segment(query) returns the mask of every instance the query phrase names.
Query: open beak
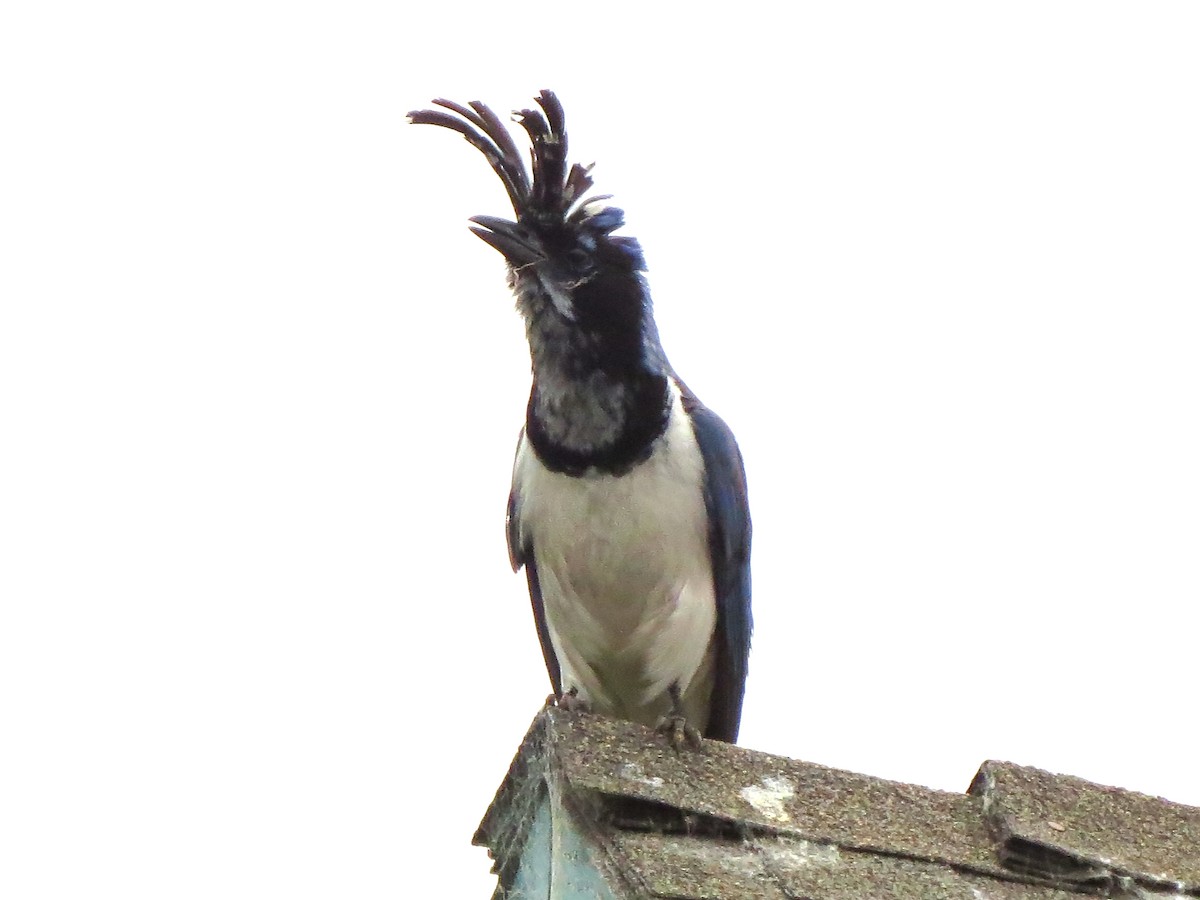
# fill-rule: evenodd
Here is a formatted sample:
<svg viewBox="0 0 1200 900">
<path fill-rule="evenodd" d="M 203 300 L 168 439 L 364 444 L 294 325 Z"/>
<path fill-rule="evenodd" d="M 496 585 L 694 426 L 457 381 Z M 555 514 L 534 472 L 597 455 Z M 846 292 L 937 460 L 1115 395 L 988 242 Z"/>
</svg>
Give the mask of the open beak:
<svg viewBox="0 0 1200 900">
<path fill-rule="evenodd" d="M 513 268 L 529 265 L 545 258 L 539 242 L 517 223 L 497 217 L 481 215 L 472 217 L 468 220 L 475 224 L 469 229 L 475 234 L 503 255 Z"/>
</svg>

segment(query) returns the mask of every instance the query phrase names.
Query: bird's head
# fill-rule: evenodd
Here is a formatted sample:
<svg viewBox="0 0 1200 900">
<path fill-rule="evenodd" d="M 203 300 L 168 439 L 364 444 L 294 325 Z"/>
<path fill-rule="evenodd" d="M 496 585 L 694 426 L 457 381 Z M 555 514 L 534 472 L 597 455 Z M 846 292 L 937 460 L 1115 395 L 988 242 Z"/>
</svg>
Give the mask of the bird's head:
<svg viewBox="0 0 1200 900">
<path fill-rule="evenodd" d="M 518 308 L 525 319 L 533 376 L 525 433 L 541 461 L 554 471 L 578 474 L 590 468 L 619 473 L 645 458 L 666 427 L 670 409 L 670 368 L 661 347 L 652 314 L 642 249 L 634 238 L 613 235 L 624 221 L 622 210 L 606 205 L 607 196 L 587 196 L 592 184 L 591 167 L 567 163 L 568 143 L 562 106 L 553 92 L 543 90 L 536 99 L 536 108 L 513 113 L 529 141 L 532 166 L 527 170 L 515 137 L 491 109 L 478 101 L 464 105 L 441 99 L 432 102 L 438 108 L 409 112 L 411 123 L 437 125 L 457 132 L 483 154 L 506 188 L 516 221 L 492 216 L 472 217 L 472 231 L 505 257 Z"/>
<path fill-rule="evenodd" d="M 537 108 L 514 112 L 514 119 L 524 128 L 531 146 L 532 172 L 525 167 L 521 150 L 506 126 L 488 106 L 477 101 L 464 105 L 439 98 L 432 103 L 441 109 L 416 110 L 407 114 L 411 123 L 439 125 L 459 133 L 483 154 L 504 185 L 515 212 L 515 220 L 483 215 L 471 217 L 472 231 L 506 258 L 519 309 L 533 330 L 564 331 L 601 337 L 641 331 L 650 314 L 648 294 L 642 274 L 646 266 L 637 239 L 612 234 L 625 223 L 622 210 L 606 205 L 607 195 L 589 197 L 592 165 L 567 164 L 568 145 L 563 109 L 554 92 L 543 90 L 536 99 Z"/>
</svg>

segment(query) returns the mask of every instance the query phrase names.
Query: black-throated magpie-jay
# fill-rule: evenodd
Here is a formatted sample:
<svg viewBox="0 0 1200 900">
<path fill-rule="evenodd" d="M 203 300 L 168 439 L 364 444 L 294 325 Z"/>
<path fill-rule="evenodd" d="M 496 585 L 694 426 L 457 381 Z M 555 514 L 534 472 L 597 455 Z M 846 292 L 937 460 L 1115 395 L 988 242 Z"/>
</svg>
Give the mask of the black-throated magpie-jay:
<svg viewBox="0 0 1200 900">
<path fill-rule="evenodd" d="M 609 196 L 589 196 L 592 166 L 568 165 L 564 111 L 554 92 L 541 91 L 536 107 L 513 114 L 531 144 L 532 170 L 527 170 L 517 143 L 496 114 L 484 104 L 434 100 L 435 109 L 410 112 L 410 122 L 454 129 L 483 154 L 506 187 L 517 220 L 475 216 L 471 230 L 506 258 L 510 286 L 525 322 L 532 363 L 532 389 L 516 454 L 507 518 L 508 544 L 514 571 L 525 567 L 540 644 L 558 701 L 661 728 L 677 748 L 682 740 L 698 743 L 698 735 L 734 743 L 739 729 L 750 642 L 750 522 L 742 457 L 729 427 L 693 395 L 667 362 L 654 321 L 641 247 L 634 237 L 613 235 L 624 223 L 623 211 L 605 203 Z"/>
</svg>

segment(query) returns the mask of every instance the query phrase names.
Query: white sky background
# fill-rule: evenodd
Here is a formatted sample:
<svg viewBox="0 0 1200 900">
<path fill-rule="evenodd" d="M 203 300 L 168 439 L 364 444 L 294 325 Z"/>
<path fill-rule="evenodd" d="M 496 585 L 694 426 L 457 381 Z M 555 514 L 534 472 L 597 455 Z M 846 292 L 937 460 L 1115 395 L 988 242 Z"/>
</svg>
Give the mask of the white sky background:
<svg viewBox="0 0 1200 900">
<path fill-rule="evenodd" d="M 802 4 L 784 18 L 753 2 L 719 13 L 654 11 L 653 5 L 421 7 L 393 3 L 9 4 L 0 15 L 0 526 L 0 896 L 157 898 L 489 896 L 488 859 L 468 841 L 548 687 L 521 577 L 510 574 L 501 529 L 512 453 L 528 390 L 528 355 L 497 254 L 466 231 L 468 215 L 507 213 L 501 182 L 457 135 L 404 125 L 403 114 L 439 95 L 515 109 L 549 86 L 564 99 L 576 160 L 597 161 L 597 189 L 614 193 L 646 250 L 662 336 L 677 370 L 734 427 L 746 456 L 754 520 L 755 643 L 741 741 L 753 748 L 948 790 L 964 790 L 983 759 L 1000 757 L 1200 804 L 1195 717 L 1200 528 L 1200 164 L 1200 13 L 1194 4 Z"/>
</svg>

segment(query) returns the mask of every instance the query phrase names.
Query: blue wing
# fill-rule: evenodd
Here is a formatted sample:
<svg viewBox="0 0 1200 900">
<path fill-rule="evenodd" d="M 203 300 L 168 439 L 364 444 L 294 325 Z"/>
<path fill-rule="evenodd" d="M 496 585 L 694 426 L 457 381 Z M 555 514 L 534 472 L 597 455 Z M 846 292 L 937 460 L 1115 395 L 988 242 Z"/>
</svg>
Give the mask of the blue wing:
<svg viewBox="0 0 1200 900">
<path fill-rule="evenodd" d="M 729 427 L 680 383 L 684 407 L 691 419 L 704 464 L 704 497 L 709 521 L 709 545 L 717 609 L 715 678 L 709 719 L 705 732 L 706 737 L 733 743 L 737 740 L 747 672 L 752 626 L 750 564 L 751 525 L 744 468 L 739 448 Z"/>
<path fill-rule="evenodd" d="M 514 573 L 525 567 L 535 624 L 544 659 L 555 696 L 562 695 L 560 668 L 550 639 L 532 545 L 528 543 L 523 543 L 520 534 L 520 508 L 521 500 L 515 476 L 507 503 L 506 522 L 506 532 L 509 557 Z M 523 428 L 518 441 L 518 455 L 524 440 Z"/>
</svg>

